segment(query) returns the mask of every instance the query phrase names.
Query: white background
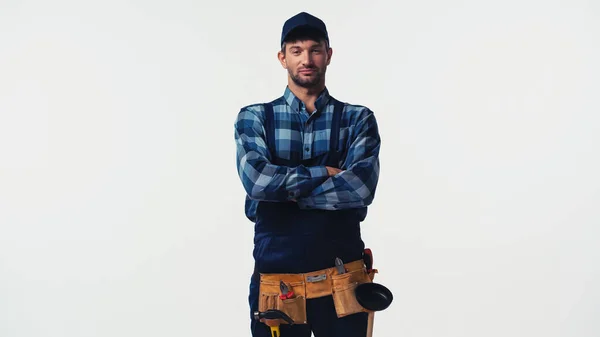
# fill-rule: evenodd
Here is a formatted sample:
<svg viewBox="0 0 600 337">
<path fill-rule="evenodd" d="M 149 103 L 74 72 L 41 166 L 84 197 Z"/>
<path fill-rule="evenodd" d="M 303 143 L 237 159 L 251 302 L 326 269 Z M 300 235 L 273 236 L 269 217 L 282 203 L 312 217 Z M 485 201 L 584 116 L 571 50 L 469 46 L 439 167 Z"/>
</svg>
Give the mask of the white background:
<svg viewBox="0 0 600 337">
<path fill-rule="evenodd" d="M 370 107 L 378 118 L 382 138 L 380 186 L 362 231 L 367 245 L 373 249 L 379 282 L 394 291 L 394 304 L 375 316 L 375 336 L 511 337 L 600 336 L 600 240 L 599 118 L 600 3 L 596 1 L 342 1 L 337 2 L 177 1 L 0 1 L 0 337 L 249 336 L 247 297 L 251 260 L 253 226 L 243 216 L 244 192 L 236 174 L 233 123 L 241 106 L 276 98 L 283 93 L 287 77 L 276 58 L 281 29 L 286 18 L 305 10 L 326 20 L 335 52 L 326 82 L 336 98 Z"/>
</svg>

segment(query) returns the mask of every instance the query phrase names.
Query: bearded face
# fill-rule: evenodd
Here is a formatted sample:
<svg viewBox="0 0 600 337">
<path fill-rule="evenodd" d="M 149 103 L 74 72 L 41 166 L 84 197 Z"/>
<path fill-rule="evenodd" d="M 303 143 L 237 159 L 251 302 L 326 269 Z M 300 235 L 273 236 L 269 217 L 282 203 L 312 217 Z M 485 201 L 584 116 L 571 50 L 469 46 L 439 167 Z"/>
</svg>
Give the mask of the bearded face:
<svg viewBox="0 0 600 337">
<path fill-rule="evenodd" d="M 330 61 L 331 51 L 323 41 L 320 42 L 309 40 L 287 43 L 285 47 L 285 53 L 280 56 L 280 60 L 282 61 L 282 65 L 286 68 L 291 79 L 296 85 L 306 88 L 312 88 L 323 84 L 327 67 Z"/>
</svg>

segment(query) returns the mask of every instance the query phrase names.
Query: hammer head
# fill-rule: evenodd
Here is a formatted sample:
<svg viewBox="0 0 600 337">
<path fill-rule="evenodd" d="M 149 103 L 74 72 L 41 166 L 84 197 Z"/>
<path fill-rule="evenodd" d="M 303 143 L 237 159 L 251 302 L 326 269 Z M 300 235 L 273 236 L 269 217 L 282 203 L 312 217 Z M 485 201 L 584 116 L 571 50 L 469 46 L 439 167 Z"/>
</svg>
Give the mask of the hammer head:
<svg viewBox="0 0 600 337">
<path fill-rule="evenodd" d="M 264 312 L 255 311 L 254 314 L 254 318 L 255 320 L 266 319 L 282 319 L 291 325 L 292 324 L 294 323 L 293 319 L 283 312 L 279 310 L 271 309 Z"/>
</svg>

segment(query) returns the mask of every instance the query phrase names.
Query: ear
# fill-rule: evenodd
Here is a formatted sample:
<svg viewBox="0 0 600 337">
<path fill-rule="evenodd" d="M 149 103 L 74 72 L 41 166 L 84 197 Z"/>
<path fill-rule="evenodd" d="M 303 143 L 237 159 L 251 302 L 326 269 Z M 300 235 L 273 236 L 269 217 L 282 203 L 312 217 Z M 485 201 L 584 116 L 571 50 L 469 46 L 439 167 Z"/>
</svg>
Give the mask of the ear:
<svg viewBox="0 0 600 337">
<path fill-rule="evenodd" d="M 329 65 L 330 64 L 333 52 L 333 49 L 332 48 L 328 48 L 327 53 L 328 56 L 327 61 L 327 65 Z"/>
<path fill-rule="evenodd" d="M 282 51 L 278 51 L 277 55 L 278 59 L 279 60 L 281 64 L 284 69 L 287 69 L 287 65 L 285 55 Z"/>
</svg>

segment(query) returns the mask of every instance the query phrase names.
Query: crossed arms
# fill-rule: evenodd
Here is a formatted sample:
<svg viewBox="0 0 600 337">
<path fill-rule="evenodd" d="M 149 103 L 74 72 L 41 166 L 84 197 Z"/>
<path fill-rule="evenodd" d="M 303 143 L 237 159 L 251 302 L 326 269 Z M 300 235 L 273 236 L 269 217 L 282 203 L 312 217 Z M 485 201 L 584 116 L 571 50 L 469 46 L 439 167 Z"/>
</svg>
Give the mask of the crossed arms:
<svg viewBox="0 0 600 337">
<path fill-rule="evenodd" d="M 380 139 L 376 119 L 370 110 L 364 109 L 357 118 L 352 132 L 346 158 L 341 168 L 322 166 L 303 166 L 291 167 L 275 165 L 270 162 L 270 153 L 265 143 L 266 136 L 262 120 L 256 112 L 247 108 L 240 110 L 235 123 L 235 137 L 237 152 L 237 169 L 244 188 L 251 199 L 276 202 L 293 201 L 297 202 L 300 208 L 335 210 L 366 207 L 373 201 L 378 180 Z"/>
</svg>

